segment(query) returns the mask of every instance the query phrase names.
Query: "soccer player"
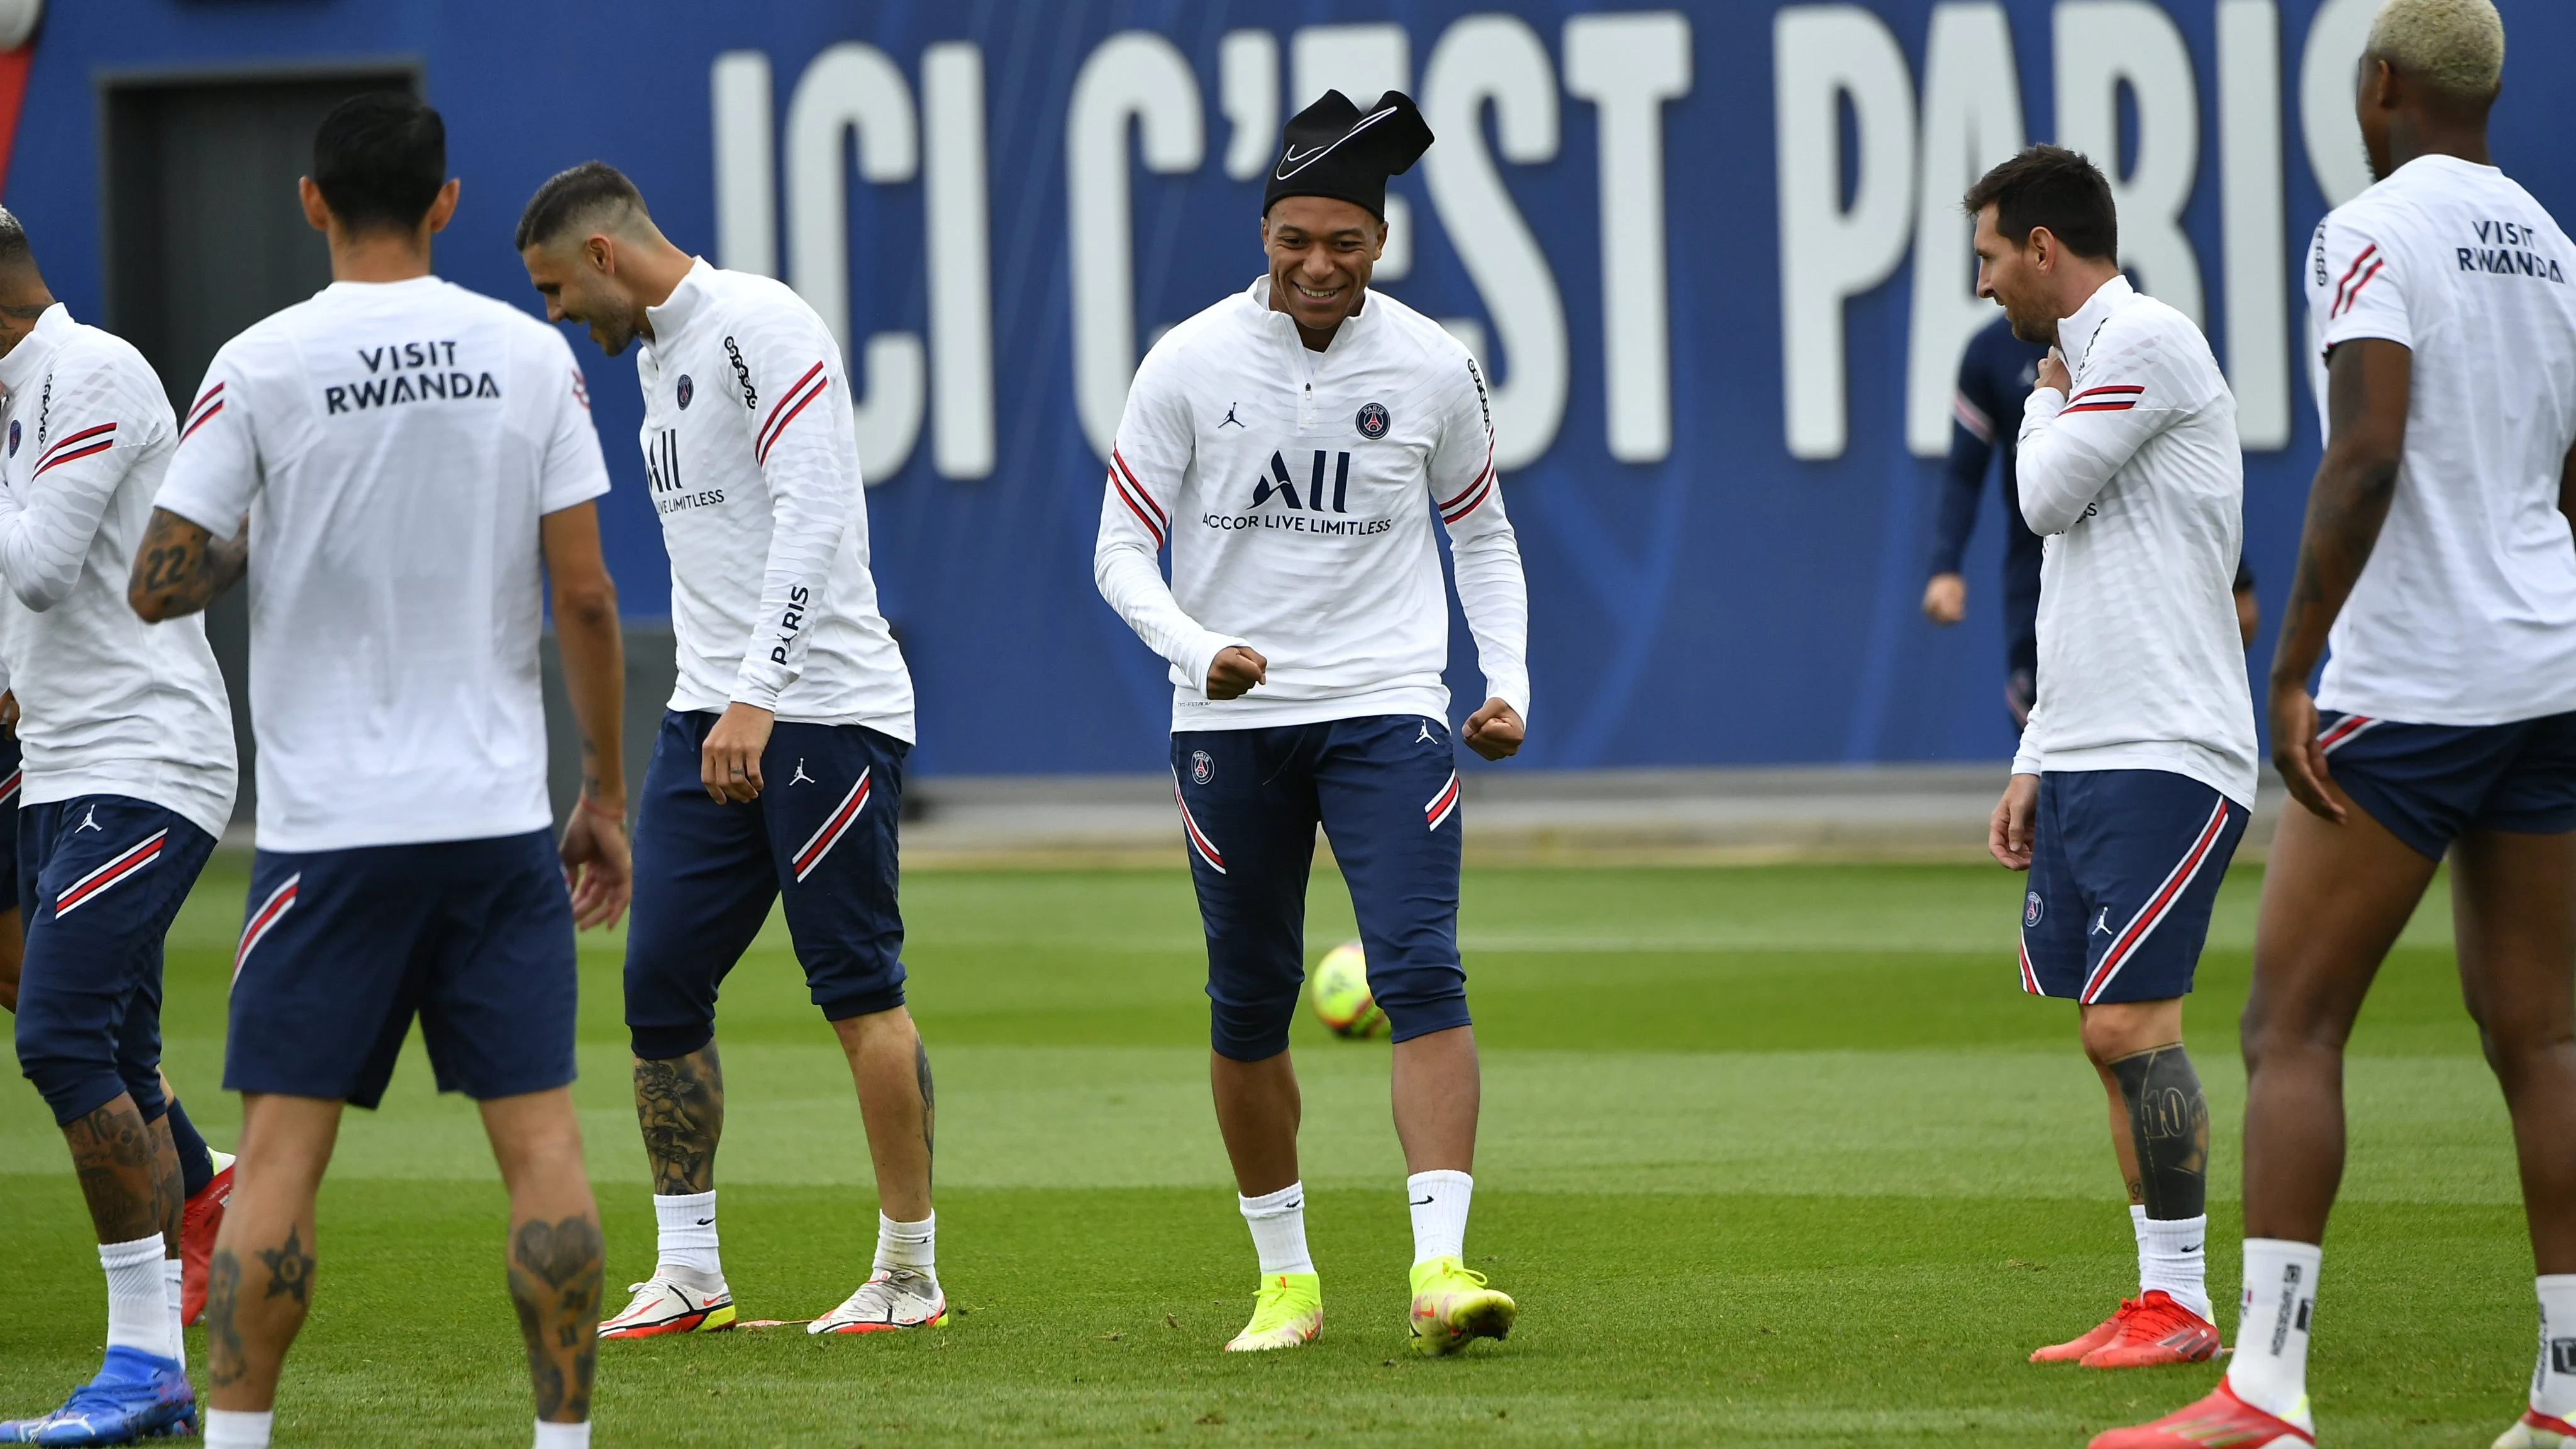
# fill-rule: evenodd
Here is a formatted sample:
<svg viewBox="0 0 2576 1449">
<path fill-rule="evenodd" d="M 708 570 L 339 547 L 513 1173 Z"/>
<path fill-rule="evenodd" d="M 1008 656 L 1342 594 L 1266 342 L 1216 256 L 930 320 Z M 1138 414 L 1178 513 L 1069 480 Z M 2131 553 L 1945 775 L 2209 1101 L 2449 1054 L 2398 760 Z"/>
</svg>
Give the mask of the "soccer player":
<svg viewBox="0 0 2576 1449">
<path fill-rule="evenodd" d="M 2206 1360 L 2221 1346 L 2205 1284 L 2207 1103 L 2181 1034 L 2183 1011 L 2217 890 L 2248 818 L 2258 772 L 2254 720 L 2231 584 L 2241 549 L 2242 471 L 2234 401 L 2203 335 L 2179 312 L 2134 290 L 2117 265 L 2117 220 L 2107 180 L 2084 156 L 2043 144 L 2000 164 L 1970 190 L 1981 294 L 1996 298 L 2020 338 L 2049 345 L 2021 421 L 2018 478 L 2022 514 L 2047 541 L 2037 624 L 2040 691 L 1989 835 L 1995 859 L 2030 876 L 2022 924 L 2019 976 L 2027 993 L 2077 1001 L 2080 1040 L 2105 1089 L 2138 1252 L 2141 1291 L 2096 1329 L 2031 1356 L 2104 1369 Z"/>
<path fill-rule="evenodd" d="M 2047 348 L 2017 338 L 2008 319 L 1999 318 L 1972 338 L 1962 358 L 1953 405 L 1954 423 L 1935 522 L 1935 541 L 1921 608 L 1926 617 L 1942 626 L 1956 625 L 1966 617 L 1969 596 L 1961 561 L 1976 523 L 1989 460 L 2000 460 L 2004 536 L 2003 601 L 2007 656 L 2006 705 L 2017 729 L 2025 727 L 2036 692 L 2037 641 L 2036 622 L 2040 589 L 2042 542 L 2023 521 L 2017 492 L 2016 455 L 2024 401 L 2034 384 Z"/>
<path fill-rule="evenodd" d="M 2377 14 L 2358 70 L 2356 108 L 2376 184 L 2324 219 L 2305 268 L 2326 439 L 2270 679 L 2272 755 L 2300 808 L 2285 812 L 2266 871 L 2243 1039 L 2247 1068 L 2243 1303 L 2234 1358 L 2215 1392 L 2170 1417 L 2096 1438 L 2107 1449 L 2310 1444 L 2315 1433 L 2305 1378 L 2326 1222 L 2343 1167 L 2342 1050 L 2375 972 L 2447 854 L 2463 993 L 2510 1113 L 2537 1270 L 2539 1348 L 2525 1412 L 2495 1443 L 2503 1449 L 2576 1443 L 2576 1072 L 2576 890 L 2576 542 L 2576 247 L 2540 203 L 2491 164 L 2486 120 L 2501 83 L 2505 32 L 2489 0 L 2391 0 Z M 2310 674 L 2326 646 L 2332 653 L 2312 697 Z"/>
<path fill-rule="evenodd" d="M 1470 354 L 1429 318 L 1367 287 L 1386 238 L 1386 178 L 1409 168 L 1433 139 L 1410 98 L 1389 91 L 1364 112 L 1334 91 L 1290 120 L 1263 198 L 1264 277 L 1171 330 L 1143 360 L 1116 436 L 1095 553 L 1100 592 L 1172 669 L 1171 761 L 1208 946 L 1215 1108 L 1262 1272 L 1252 1317 L 1229 1350 L 1295 1348 L 1320 1331 L 1322 1294 L 1306 1242 L 1297 1148 L 1299 1089 L 1286 1046 L 1302 983 L 1305 897 L 1320 822 L 1352 893 L 1374 998 L 1393 1023 L 1393 1111 L 1407 1164 L 1415 1247 L 1409 1332 L 1417 1350 L 1444 1354 L 1510 1331 L 1517 1306 L 1462 1263 L 1481 1084 L 1456 937 L 1462 819 L 1445 684 L 1448 617 L 1431 511 L 1440 513 L 1487 688 L 1460 733 L 1486 759 L 1511 756 L 1524 740 L 1526 599 L 1516 540 L 1502 508 L 1484 383 Z M 1169 584 L 1156 558 L 1170 546 Z"/>
<path fill-rule="evenodd" d="M 609 356 L 642 339 L 643 451 L 671 565 L 678 677 L 643 786 L 635 859 L 638 884 L 624 976 L 637 1110 L 653 1174 L 659 1231 L 656 1271 L 601 1331 L 618 1338 L 729 1328 L 737 1314 L 719 1260 L 714 1168 L 726 1103 L 714 1028 L 718 988 L 780 900 L 813 1001 L 835 1030 L 852 1071 L 878 1187 L 878 1236 L 870 1277 L 808 1331 L 858 1333 L 942 1325 L 948 1310 L 936 1273 L 931 1177 L 934 1095 L 928 1059 L 905 1003 L 896 845 L 903 763 L 914 735 L 910 674 L 876 606 L 848 380 L 838 346 L 817 314 L 781 282 L 710 266 L 667 241 L 626 176 L 596 161 L 553 176 L 526 205 L 515 242 L 552 319 L 581 322 Z"/>
<path fill-rule="evenodd" d="M 232 810 L 236 773 L 228 699 L 200 620 L 153 630 L 125 607 L 124 584 L 177 440 L 177 425 L 155 372 L 127 342 L 76 321 L 47 291 L 22 224 L 0 211 L 0 390 L 7 398 L 0 468 L 0 655 L 9 660 L 24 765 L 12 785 L 20 847 L 12 887 L 26 927 L 13 1024 L 20 1067 L 53 1108 L 83 1185 L 109 1290 L 106 1353 L 100 1372 L 51 1414 L 0 1424 L 0 1442 L 107 1443 L 186 1429 L 197 1414 L 180 1338 L 184 1173 L 159 1066 L 163 939 Z"/>
<path fill-rule="evenodd" d="M 2005 527 L 2004 596 L 2007 661 L 2006 705 L 2017 729 L 2025 727 L 2036 694 L 2037 620 L 2043 545 L 2021 516 L 2015 461 L 2024 403 L 2048 349 L 2016 338 L 2009 318 L 1999 318 L 1972 338 L 1962 360 L 1954 402 L 1954 429 L 1944 469 L 1930 572 L 1920 608 L 1928 619 L 1946 627 L 1966 618 L 1968 590 L 1960 565 L 1977 517 L 1988 462 L 1999 457 Z M 2231 588 L 2242 642 L 2250 647 L 2260 621 L 2251 566 L 2240 558 Z"/>
<path fill-rule="evenodd" d="M 535 1392 L 538 1447 L 586 1445 L 602 1273 L 602 1245 L 568 1086 L 574 1075 L 575 926 L 612 922 L 629 891 L 619 731 L 622 669 L 613 587 L 600 558 L 594 499 L 609 486 L 579 371 L 562 337 L 524 313 L 431 275 L 431 239 L 456 208 L 440 115 L 410 96 L 381 91 L 347 100 L 321 122 L 301 194 L 307 221 L 327 235 L 334 283 L 226 343 L 192 406 L 129 588 L 135 611 L 155 621 L 195 613 L 246 572 L 251 588 L 251 692 L 258 747 L 258 848 L 232 983 L 225 1086 L 245 1094 L 237 1187 L 209 1266 L 210 1447 L 267 1445 L 282 1361 L 309 1308 L 317 1257 L 315 1196 L 346 1105 L 376 1106 L 415 1015 L 439 1086 L 475 1098 L 511 1201 L 507 1265 Z M 539 654 L 543 571 L 584 756 L 583 792 L 558 849 L 550 834 Z"/>
</svg>

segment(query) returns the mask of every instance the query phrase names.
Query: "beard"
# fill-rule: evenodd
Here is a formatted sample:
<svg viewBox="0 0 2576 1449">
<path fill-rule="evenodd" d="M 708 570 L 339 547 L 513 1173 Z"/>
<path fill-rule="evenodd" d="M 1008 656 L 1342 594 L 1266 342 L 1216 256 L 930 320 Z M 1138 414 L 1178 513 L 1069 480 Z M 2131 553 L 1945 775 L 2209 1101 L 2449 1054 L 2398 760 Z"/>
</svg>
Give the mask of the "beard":
<svg viewBox="0 0 2576 1449">
<path fill-rule="evenodd" d="M 630 347 L 641 329 L 633 316 L 601 316 L 588 322 L 591 334 L 605 356 L 617 357 Z"/>
</svg>

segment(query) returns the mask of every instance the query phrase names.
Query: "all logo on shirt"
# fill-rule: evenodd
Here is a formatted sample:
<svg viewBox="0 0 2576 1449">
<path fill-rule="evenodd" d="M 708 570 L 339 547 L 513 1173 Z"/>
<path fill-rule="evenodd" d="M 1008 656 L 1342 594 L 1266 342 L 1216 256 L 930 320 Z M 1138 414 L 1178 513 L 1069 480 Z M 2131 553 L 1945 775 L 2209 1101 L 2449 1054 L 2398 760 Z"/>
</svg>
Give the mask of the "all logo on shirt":
<svg viewBox="0 0 2576 1449">
<path fill-rule="evenodd" d="M 1201 520 L 1209 527 L 1226 531 L 1271 530 L 1333 536 L 1370 536 L 1392 529 L 1393 519 L 1317 516 L 1348 514 L 1352 453 L 1320 449 L 1312 451 L 1310 468 L 1302 481 L 1294 475 L 1282 451 L 1273 451 L 1265 472 L 1256 476 L 1247 510 L 1239 514 L 1207 513 Z"/>
<path fill-rule="evenodd" d="M 1358 411 L 1355 421 L 1356 428 L 1363 437 L 1373 441 L 1381 439 L 1387 434 L 1391 420 L 1387 409 L 1382 403 L 1372 402 L 1365 405 Z"/>
<path fill-rule="evenodd" d="M 692 378 L 686 373 L 678 378 L 676 388 L 677 406 L 684 411 L 689 407 L 694 395 L 694 386 Z"/>
</svg>

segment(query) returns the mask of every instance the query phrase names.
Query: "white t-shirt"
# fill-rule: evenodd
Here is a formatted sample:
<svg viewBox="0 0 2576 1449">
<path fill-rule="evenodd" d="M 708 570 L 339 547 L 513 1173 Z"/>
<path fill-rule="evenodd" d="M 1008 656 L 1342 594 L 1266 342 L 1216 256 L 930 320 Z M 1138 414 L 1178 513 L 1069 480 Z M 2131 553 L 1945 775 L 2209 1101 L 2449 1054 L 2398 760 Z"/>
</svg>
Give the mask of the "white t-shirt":
<svg viewBox="0 0 2576 1449">
<path fill-rule="evenodd" d="M 2563 466 L 2576 432 L 2576 248 L 2540 204 L 2499 170 L 2443 155 L 2423 155 L 2329 214 L 2314 236 L 2308 271 L 2313 391 L 2328 432 L 2326 352 L 2339 343 L 2382 338 L 2412 350 L 2411 391 L 2402 464 L 2385 525 L 2333 629 L 2317 702 L 2326 709 L 2411 723 L 2469 726 L 2498 724 L 2576 710 L 2576 544 L 2558 504 Z"/>
<path fill-rule="evenodd" d="M 267 851 L 304 852 L 515 835 L 548 826 L 547 749 L 537 658 L 542 619 L 540 517 L 601 495 L 609 488 L 583 380 L 557 331 L 513 308 L 431 277 L 386 284 L 338 283 L 250 328 L 220 350 L 190 411 L 158 505 L 228 538 L 250 518 L 251 702 L 257 747 L 257 843 Z"/>
<path fill-rule="evenodd" d="M 176 443 L 177 428 L 159 378 L 134 347 L 108 333 L 75 322 L 59 303 L 0 362 L 0 389 L 6 392 L 5 450 L 0 457 L 0 648 L 22 712 L 17 732 L 24 752 L 23 802 L 35 804 L 95 794 L 119 795 L 159 804 L 218 837 L 229 821 L 238 780 L 229 701 L 200 615 L 147 625 L 126 601 L 130 571 Z"/>
<path fill-rule="evenodd" d="M 2038 698 L 2022 737 L 2015 773 L 2152 768 L 2193 778 L 2251 809 L 2258 770 L 2250 685 L 2232 591 L 2241 545 L 2243 480 L 2235 401 L 2202 334 L 2186 317 L 2115 276 L 2059 327 L 2059 344 L 2072 375 L 2072 394 L 2038 388 L 2025 405 L 2016 464 L 2019 499 L 2027 525 L 2046 540 L 2038 618 Z"/>
<path fill-rule="evenodd" d="M 865 725 L 908 742 L 914 739 L 913 693 L 907 668 L 880 613 L 869 563 L 866 503 L 857 458 L 851 393 L 836 343 L 813 309 L 781 282 L 697 263 L 663 304 L 648 311 L 654 335 L 637 362 L 647 412 L 640 439 L 672 569 L 672 616 L 679 663 L 673 710 L 719 712 L 735 701 L 758 705 L 791 722 Z"/>
<path fill-rule="evenodd" d="M 1469 353 L 1431 319 L 1376 291 L 1319 354 L 1304 347 L 1292 319 L 1269 308 L 1266 278 L 1174 327 L 1146 356 L 1130 392 L 1109 471 L 1095 553 L 1095 581 L 1108 602 L 1171 667 L 1174 730 L 1257 728 L 1386 714 L 1447 718 L 1448 611 L 1432 518 L 1436 511 L 1449 535 L 1456 582 L 1490 695 L 1527 716 L 1526 597 L 1520 558 L 1495 475 L 1492 431 L 1483 382 Z M 1244 643 L 1267 658 L 1267 683 L 1232 701 L 1209 700 L 1203 686 L 1216 653 Z M 1167 542 L 1172 555 L 1168 585 L 1156 561 Z"/>
</svg>

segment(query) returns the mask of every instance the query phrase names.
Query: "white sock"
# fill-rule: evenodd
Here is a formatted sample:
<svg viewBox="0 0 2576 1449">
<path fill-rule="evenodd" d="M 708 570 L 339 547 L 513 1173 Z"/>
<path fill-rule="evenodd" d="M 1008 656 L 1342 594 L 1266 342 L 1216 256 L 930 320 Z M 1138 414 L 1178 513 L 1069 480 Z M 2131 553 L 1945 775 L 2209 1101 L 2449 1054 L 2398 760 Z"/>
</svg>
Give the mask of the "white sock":
<svg viewBox="0 0 2576 1449">
<path fill-rule="evenodd" d="M 218 1408 L 208 1408 L 203 1419 L 203 1449 L 268 1449 L 273 1427 L 274 1411 L 229 1411 Z"/>
<path fill-rule="evenodd" d="M 2137 1225 L 2141 1294 L 2161 1288 L 2177 1303 L 2206 1320 L 2214 1321 L 2213 1308 L 2206 1289 L 2206 1262 L 2207 1216 L 2164 1221 L 2145 1217 L 2141 1207 Z"/>
<path fill-rule="evenodd" d="M 662 1265 L 684 1268 L 720 1279 L 721 1272 L 716 1221 L 716 1193 L 712 1189 L 704 1193 L 653 1197 L 658 1224 L 657 1262 Z"/>
<path fill-rule="evenodd" d="M 880 1211 L 879 1234 L 873 1264 L 873 1269 L 910 1268 L 926 1275 L 935 1275 L 935 1211 L 918 1222 L 897 1222 Z"/>
<path fill-rule="evenodd" d="M 183 1289 L 183 1265 L 181 1260 L 166 1258 L 162 1260 L 170 1327 L 171 1356 L 184 1371 L 186 1365 L 184 1327 L 181 1312 Z"/>
<path fill-rule="evenodd" d="M 2539 1355 L 2529 1398 L 2529 1407 L 2560 1420 L 2576 1419 L 2576 1274 L 2542 1275 L 2535 1279 L 2540 1309 Z"/>
<path fill-rule="evenodd" d="M 576 1423 L 556 1423 L 539 1420 L 535 1427 L 534 1449 L 587 1449 L 591 1441 L 591 1423 L 586 1420 Z"/>
<path fill-rule="evenodd" d="M 1303 1213 L 1304 1194 L 1301 1180 L 1275 1192 L 1256 1197 L 1239 1197 L 1239 1208 L 1249 1227 L 1256 1247 L 1262 1275 L 1316 1272 L 1307 1245 Z"/>
<path fill-rule="evenodd" d="M 107 1346 L 132 1348 L 166 1360 L 174 1357 L 171 1341 L 173 1315 L 162 1269 L 166 1248 L 161 1233 L 128 1242 L 98 1245 L 98 1255 L 107 1280 L 109 1312 Z"/>
<path fill-rule="evenodd" d="M 2249 1238 L 2244 1241 L 2244 1284 L 2236 1348 L 2225 1378 L 2228 1385 L 2244 1402 L 2307 1430 L 2314 1429 L 2304 1381 L 2321 1250 L 2317 1245 L 2282 1240 Z"/>
<path fill-rule="evenodd" d="M 1443 1170 L 1412 1174 L 1406 1181 L 1415 1241 L 1415 1264 L 1439 1257 L 1463 1257 L 1463 1242 L 1472 1194 L 1472 1177 L 1464 1172 Z"/>
</svg>

